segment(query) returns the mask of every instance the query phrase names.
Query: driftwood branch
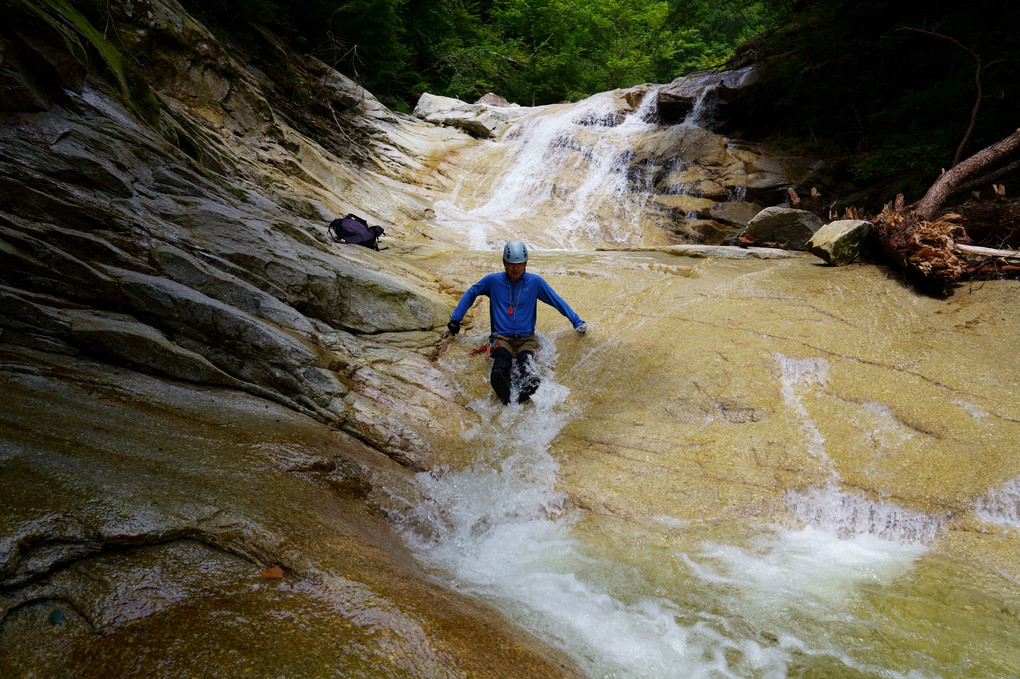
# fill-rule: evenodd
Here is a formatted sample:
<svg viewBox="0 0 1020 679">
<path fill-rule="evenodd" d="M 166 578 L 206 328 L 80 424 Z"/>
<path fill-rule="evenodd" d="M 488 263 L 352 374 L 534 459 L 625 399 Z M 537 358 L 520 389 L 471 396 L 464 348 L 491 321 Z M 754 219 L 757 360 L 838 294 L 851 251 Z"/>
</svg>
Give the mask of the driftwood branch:
<svg viewBox="0 0 1020 679">
<path fill-rule="evenodd" d="M 1020 259 L 1020 250 L 1004 250 L 958 243 L 955 244 L 956 249 L 967 254 L 970 254 L 989 257 L 998 257 L 1016 259 Z"/>
</svg>

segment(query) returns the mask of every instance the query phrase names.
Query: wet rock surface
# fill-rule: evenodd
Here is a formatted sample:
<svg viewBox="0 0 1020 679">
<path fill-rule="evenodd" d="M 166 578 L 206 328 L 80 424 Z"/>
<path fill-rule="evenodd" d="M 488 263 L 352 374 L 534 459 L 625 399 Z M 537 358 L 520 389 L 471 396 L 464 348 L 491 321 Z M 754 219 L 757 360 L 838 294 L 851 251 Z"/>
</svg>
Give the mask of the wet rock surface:
<svg viewBox="0 0 1020 679">
<path fill-rule="evenodd" d="M 567 238 L 556 234 L 569 215 L 554 200 L 585 189 L 588 176 L 567 161 L 539 184 L 552 198 L 541 208 L 511 196 L 529 214 L 482 231 L 477 252 L 449 217 L 486 203 L 512 151 L 459 131 L 391 113 L 355 84 L 313 58 L 287 55 L 290 65 L 316 88 L 315 105 L 296 111 L 253 55 L 235 56 L 172 1 L 110 4 L 124 43 L 145 53 L 158 77 L 159 124 L 144 124 L 99 72 L 70 72 L 57 90 L 48 74 L 65 48 L 46 30 L 4 39 L 0 141 L 0 492 L 0 674 L 7 676 L 422 676 L 578 676 L 571 660 L 491 608 L 453 591 L 413 558 L 394 528 L 419 493 L 415 473 L 475 463 L 465 436 L 480 419 L 471 402 L 491 396 L 481 358 L 476 371 L 451 374 L 436 357 L 465 347 L 440 335 L 458 294 L 499 262 L 494 244 L 512 233 L 538 245 L 532 265 L 590 324 L 588 336 L 578 338 L 547 309 L 538 329 L 554 337 L 571 420 L 552 446 L 569 508 L 578 512 L 577 539 L 666 566 L 652 588 L 675 584 L 671 550 L 718 533 L 738 534 L 754 522 L 815 520 L 812 494 L 832 492 L 836 505 L 883 501 L 940 555 L 924 564 L 953 584 L 956 571 L 976 573 L 975 611 L 995 629 L 985 636 L 995 653 L 1014 639 L 1018 536 L 981 513 L 1016 477 L 1017 405 L 1015 283 L 996 282 L 943 299 L 920 296 L 874 267 L 825 268 L 803 252 L 677 243 L 731 240 L 768 197 L 811 176 L 809 159 L 775 156 L 697 128 L 647 124 L 627 150 L 608 148 L 604 175 L 623 180 Z M 548 108 L 577 120 L 553 145 L 586 153 L 652 100 L 644 87 L 610 94 L 608 104 Z M 383 252 L 330 243 L 324 231 L 329 219 L 349 211 L 387 226 Z M 662 541 L 631 529 L 670 518 Z M 485 333 L 485 311 L 475 308 L 464 332 Z M 50 55 L 41 71 L 24 60 L 28 48 Z M 542 252 L 566 246 L 609 246 L 602 252 Z M 524 118 L 505 138 L 536 133 Z M 640 218 L 617 211 L 636 195 Z M 658 187 L 652 200 L 634 189 Z"/>
<path fill-rule="evenodd" d="M 58 32 L 21 27 L 16 47 L 6 26 L 1 85 L 9 90 L 0 131 L 0 373 L 5 398 L 0 420 L 0 490 L 5 508 L 0 524 L 0 666 L 2 676 L 350 676 L 574 676 L 569 661 L 494 612 L 438 584 L 418 566 L 386 521 L 381 507 L 410 483 L 414 470 L 431 467 L 457 434 L 433 426 L 436 419 L 463 419 L 449 381 L 429 360 L 454 301 L 438 279 L 391 253 L 334 244 L 325 235 L 330 218 L 355 210 L 399 236 L 406 221 L 422 216 L 430 187 L 431 157 L 470 139 L 390 114 L 362 89 L 312 58 L 288 57 L 338 107 L 326 135 L 310 115 L 281 110 L 273 82 L 250 61 L 242 65 L 174 2 L 110 4 L 122 45 L 147 55 L 161 105 L 158 122 L 143 123 L 98 68 L 62 91 L 44 67 L 12 57 L 36 43 L 73 62 Z M 336 151 L 374 159 L 372 177 Z M 268 567 L 280 567 L 283 578 L 262 577 Z"/>
<path fill-rule="evenodd" d="M 639 524 L 664 516 L 686 520 L 684 532 L 752 519 L 788 521 L 798 493 L 831 492 L 836 503 L 885 499 L 911 519 L 864 514 L 863 523 L 888 521 L 888 528 L 1005 575 L 995 586 L 1002 596 L 1015 597 L 1017 533 L 981 518 L 982 506 L 1020 475 L 1013 442 L 1020 433 L 1017 365 L 1011 360 L 1020 332 L 1016 316 L 1005 311 L 1017 290 L 1016 282 L 1000 281 L 944 298 L 920 296 L 878 266 L 826 267 L 806 253 L 760 248 L 669 246 L 642 250 L 537 254 L 532 264 L 591 326 L 585 338 L 573 338 L 553 311 L 545 314 L 538 329 L 556 338 L 557 377 L 570 391 L 569 406 L 578 410 L 557 441 L 556 456 L 570 500 L 612 525 L 619 518 Z M 485 254 L 434 257 L 429 263 L 440 276 L 486 270 Z M 485 384 L 471 383 L 471 394 L 482 395 Z"/>
<path fill-rule="evenodd" d="M 158 378 L 77 357 L 57 357 L 4 344 L 0 349 L 5 400 L 0 485 L 5 501 L 1 546 L 0 663 L 4 676 L 237 676 L 238 672 L 309 677 L 354 674 L 374 676 L 570 676 L 563 660 L 480 606 L 437 586 L 417 565 L 387 525 L 374 499 L 411 482 L 406 470 L 376 450 L 291 409 L 238 391 Z M 265 578 L 264 569 L 282 566 L 282 578 Z"/>
</svg>

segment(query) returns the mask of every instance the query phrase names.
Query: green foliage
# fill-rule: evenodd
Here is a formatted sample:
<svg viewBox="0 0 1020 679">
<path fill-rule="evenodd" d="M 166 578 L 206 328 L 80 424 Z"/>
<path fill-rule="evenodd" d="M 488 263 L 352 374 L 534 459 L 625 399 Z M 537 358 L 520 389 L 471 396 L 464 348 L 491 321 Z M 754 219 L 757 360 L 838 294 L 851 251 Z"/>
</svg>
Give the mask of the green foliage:
<svg viewBox="0 0 1020 679">
<path fill-rule="evenodd" d="M 732 57 L 737 46 L 785 21 L 793 9 L 793 0 L 670 0 L 671 11 L 666 24 L 683 40 L 676 51 L 675 62 L 666 66 L 676 69 L 669 78 L 695 70 L 718 66 Z"/>
<path fill-rule="evenodd" d="M 285 34 L 298 49 L 311 51 L 358 81 L 393 107 L 406 109 L 424 90 L 471 101 L 491 90 L 522 104 L 540 104 L 582 98 L 598 91 L 653 81 L 669 81 L 692 70 L 718 63 L 728 57 L 741 40 L 773 22 L 765 7 L 780 6 L 780 0 L 476 0 L 314 0 L 296 5 L 277 0 L 209 0 L 194 8 L 236 35 L 244 35 L 246 22 L 266 24 Z"/>
<path fill-rule="evenodd" d="M 856 181 L 865 184 L 873 184 L 887 182 L 909 173 L 917 166 L 931 167 L 936 165 L 945 158 L 946 146 L 938 140 L 928 140 L 916 138 L 912 135 L 893 135 L 883 145 L 863 154 L 852 163 L 850 169 Z"/>
</svg>

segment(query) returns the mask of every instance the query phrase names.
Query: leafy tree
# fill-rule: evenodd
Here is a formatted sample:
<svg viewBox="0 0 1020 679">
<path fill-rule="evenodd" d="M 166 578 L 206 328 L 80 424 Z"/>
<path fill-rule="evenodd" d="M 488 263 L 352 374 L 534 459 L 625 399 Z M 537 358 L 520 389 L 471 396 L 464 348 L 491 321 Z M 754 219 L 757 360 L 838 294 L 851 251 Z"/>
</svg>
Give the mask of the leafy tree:
<svg viewBox="0 0 1020 679">
<path fill-rule="evenodd" d="M 503 56 L 512 74 L 508 83 L 512 97 L 528 104 L 543 103 L 563 97 L 577 81 L 583 56 L 583 49 L 579 27 L 587 25 L 587 18 L 579 2 L 568 0 L 497 0 L 493 7 L 493 18 L 499 26 L 507 49 Z"/>
<path fill-rule="evenodd" d="M 267 24 L 286 35 L 296 48 L 312 52 L 359 81 L 393 107 L 407 108 L 424 90 L 470 100 L 492 90 L 520 103 L 535 104 L 578 99 L 602 90 L 629 86 L 649 81 L 667 81 L 696 68 L 714 64 L 730 55 L 739 41 L 773 22 L 768 12 L 790 0 L 314 0 L 299 4 L 275 0 L 182 0 L 226 30 L 244 39 L 246 22 Z"/>
<path fill-rule="evenodd" d="M 511 83 L 512 95 L 528 103 L 547 103 L 564 99 L 577 99 L 602 90 L 634 85 L 651 79 L 658 65 L 671 59 L 676 42 L 665 25 L 670 8 L 664 0 L 496 0 L 492 15 L 501 31 L 507 46 L 506 61 L 515 75 Z"/>
<path fill-rule="evenodd" d="M 675 51 L 674 72 L 671 78 L 694 70 L 718 65 L 729 59 L 740 44 L 782 23 L 789 16 L 793 6 L 793 0 L 670 0 L 671 11 L 666 24 L 683 38 Z"/>
<path fill-rule="evenodd" d="M 407 4 L 401 18 L 405 27 L 408 46 L 413 56 L 413 82 L 410 86 L 410 93 L 415 97 L 426 91 L 471 100 L 499 87 L 498 55 L 494 51 L 499 38 L 492 26 L 484 23 L 481 18 L 486 8 L 480 7 L 480 3 L 461 0 L 420 0 Z"/>
<path fill-rule="evenodd" d="M 592 14 L 594 44 L 602 49 L 593 50 L 603 80 L 585 83 L 595 90 L 631 86 L 650 79 L 656 63 L 670 60 L 676 44 L 665 25 L 669 12 L 668 3 L 644 0 L 607 0 L 596 5 L 597 9 Z"/>
</svg>

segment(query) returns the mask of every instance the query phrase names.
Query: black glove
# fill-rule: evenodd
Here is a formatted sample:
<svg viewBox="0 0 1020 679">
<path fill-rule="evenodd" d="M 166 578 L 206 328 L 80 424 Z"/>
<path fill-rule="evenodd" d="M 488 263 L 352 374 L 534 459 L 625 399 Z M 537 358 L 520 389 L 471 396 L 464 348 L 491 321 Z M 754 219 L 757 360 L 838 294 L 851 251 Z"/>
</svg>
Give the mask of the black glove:
<svg viewBox="0 0 1020 679">
<path fill-rule="evenodd" d="M 447 325 L 449 331 L 452 336 L 456 336 L 459 332 L 461 327 L 460 321 L 450 320 Z"/>
</svg>

